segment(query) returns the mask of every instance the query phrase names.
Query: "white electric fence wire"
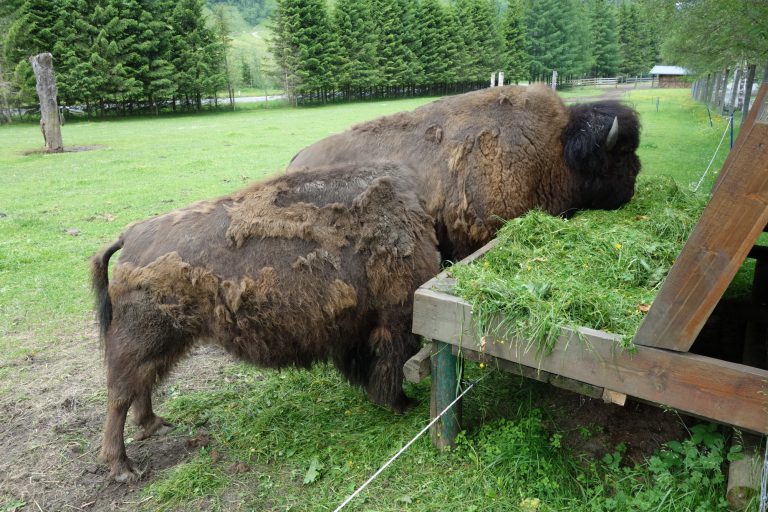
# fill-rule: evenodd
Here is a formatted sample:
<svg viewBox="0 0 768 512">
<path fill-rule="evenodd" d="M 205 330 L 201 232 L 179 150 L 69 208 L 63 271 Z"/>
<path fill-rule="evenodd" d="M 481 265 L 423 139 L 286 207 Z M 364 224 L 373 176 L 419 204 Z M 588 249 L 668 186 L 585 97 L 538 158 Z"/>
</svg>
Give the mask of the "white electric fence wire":
<svg viewBox="0 0 768 512">
<path fill-rule="evenodd" d="M 433 425 L 444 415 L 469 391 L 478 383 L 491 373 L 487 373 L 478 380 L 473 382 L 465 389 L 444 409 L 433 419 L 413 438 L 385 463 L 365 482 L 339 505 L 334 512 L 338 512 L 344 508 L 349 503 L 372 482 L 390 465 L 398 458 Z"/>
<path fill-rule="evenodd" d="M 724 131 L 720 141 L 707 167 L 696 184 L 696 185 L 691 188 L 694 192 L 698 191 L 704 179 L 708 173 L 714 161 L 725 138 L 729 128 L 732 121 L 732 117 L 729 117 Z"/>
<path fill-rule="evenodd" d="M 766 512 L 768 505 L 768 435 L 765 440 L 765 451 L 762 471 L 761 480 L 761 484 L 760 505 L 759 512 Z"/>
</svg>

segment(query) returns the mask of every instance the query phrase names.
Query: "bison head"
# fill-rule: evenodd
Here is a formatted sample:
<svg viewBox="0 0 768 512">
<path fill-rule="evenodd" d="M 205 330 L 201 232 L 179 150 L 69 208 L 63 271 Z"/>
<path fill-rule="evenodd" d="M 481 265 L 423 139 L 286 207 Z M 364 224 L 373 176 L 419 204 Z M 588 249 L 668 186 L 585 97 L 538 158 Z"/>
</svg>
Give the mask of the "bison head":
<svg viewBox="0 0 768 512">
<path fill-rule="evenodd" d="M 579 104 L 569 107 L 569 120 L 562 134 L 563 154 L 565 161 L 576 177 L 579 201 L 575 208 L 615 209 L 629 201 L 633 197 L 635 180 L 641 168 L 640 162 L 635 152 L 639 143 L 640 125 L 637 114 L 633 109 L 615 101 L 608 101 L 586 104 Z"/>
</svg>

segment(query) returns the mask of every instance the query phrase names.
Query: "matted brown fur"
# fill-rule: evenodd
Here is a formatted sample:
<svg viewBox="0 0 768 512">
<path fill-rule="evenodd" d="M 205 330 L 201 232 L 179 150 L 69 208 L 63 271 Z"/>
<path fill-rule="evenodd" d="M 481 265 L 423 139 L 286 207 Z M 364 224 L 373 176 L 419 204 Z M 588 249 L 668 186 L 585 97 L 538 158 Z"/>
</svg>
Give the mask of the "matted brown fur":
<svg viewBox="0 0 768 512">
<path fill-rule="evenodd" d="M 419 342 L 410 332 L 413 290 L 440 270 L 433 223 L 415 193 L 415 173 L 402 165 L 384 164 L 345 166 L 283 176 L 214 201 L 200 203 L 131 225 L 109 249 L 93 258 L 92 271 L 104 335 L 108 388 L 108 415 L 101 455 L 117 480 L 132 479 L 137 474 L 127 457 L 122 435 L 127 411 L 132 404 L 143 438 L 162 428 L 165 422 L 152 412 L 151 389 L 197 341 L 213 341 L 241 359 L 266 367 L 308 366 L 317 361 L 332 361 L 351 382 L 365 387 L 373 402 L 401 411 L 410 404 L 402 389 L 402 364 L 419 349 Z M 110 255 L 122 249 L 110 283 L 106 274 Z"/>
<path fill-rule="evenodd" d="M 497 87 L 444 98 L 414 110 L 376 119 L 315 143 L 298 153 L 289 165 L 289 171 L 348 162 L 383 160 L 401 162 L 415 169 L 418 176 L 418 193 L 425 199 L 427 212 L 435 218 L 443 257 L 457 259 L 463 258 L 491 239 L 504 220 L 519 216 L 536 207 L 555 215 L 567 214 L 577 208 L 614 208 L 631 199 L 640 164 L 635 154 L 638 143 L 639 125 L 634 110 L 614 102 L 587 104 L 583 110 L 566 107 L 553 91 L 540 84 L 527 87 Z M 614 117 L 618 120 L 618 140 L 610 149 L 605 143 Z"/>
</svg>

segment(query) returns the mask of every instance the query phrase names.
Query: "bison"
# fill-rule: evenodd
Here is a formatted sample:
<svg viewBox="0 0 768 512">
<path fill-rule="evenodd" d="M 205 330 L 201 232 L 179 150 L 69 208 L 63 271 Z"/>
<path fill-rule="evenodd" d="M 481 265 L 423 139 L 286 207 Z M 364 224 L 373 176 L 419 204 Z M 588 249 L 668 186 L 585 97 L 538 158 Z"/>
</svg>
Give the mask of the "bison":
<svg viewBox="0 0 768 512">
<path fill-rule="evenodd" d="M 331 361 L 351 383 L 364 387 L 372 402 L 403 412 L 411 403 L 402 390 L 403 365 L 419 348 L 419 342 L 410 331 L 413 291 L 438 272 L 440 262 L 433 222 L 415 192 L 415 172 L 400 164 L 377 163 L 369 165 L 347 165 L 285 175 L 213 201 L 205 201 L 130 225 L 109 248 L 93 257 L 91 271 L 105 353 L 108 393 L 107 413 L 101 457 L 109 466 L 111 476 L 119 481 L 136 479 L 138 473 L 126 454 L 123 433 L 128 409 L 133 404 L 134 420 L 141 428 L 136 440 L 148 437 L 167 424 L 153 412 L 151 400 L 152 388 L 196 342 L 213 341 L 238 358 L 266 367 L 308 367 L 315 361 Z M 107 272 L 111 255 L 122 249 L 110 281 Z"/>
<path fill-rule="evenodd" d="M 289 164 L 289 172 L 313 166 L 362 161 L 387 160 L 402 162 L 417 170 L 418 192 L 425 201 L 428 213 L 435 218 L 441 253 L 446 259 L 461 259 L 490 240 L 505 219 L 517 217 L 536 207 L 554 215 L 570 215 L 575 209 L 588 208 L 615 209 L 631 199 L 640 164 L 635 152 L 638 146 L 640 125 L 635 111 L 614 100 L 566 107 L 554 92 L 542 85 L 533 85 L 526 88 L 513 86 L 493 88 L 445 98 L 414 110 L 373 120 L 317 142 L 298 153 Z"/>
</svg>

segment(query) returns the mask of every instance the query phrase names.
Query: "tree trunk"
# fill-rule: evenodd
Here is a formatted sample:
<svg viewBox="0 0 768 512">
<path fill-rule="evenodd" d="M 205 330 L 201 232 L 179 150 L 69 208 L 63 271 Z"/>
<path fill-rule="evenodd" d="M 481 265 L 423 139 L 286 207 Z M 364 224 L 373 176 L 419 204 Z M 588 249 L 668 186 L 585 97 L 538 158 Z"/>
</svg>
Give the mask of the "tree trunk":
<svg viewBox="0 0 768 512">
<path fill-rule="evenodd" d="M 743 126 L 748 114 L 749 110 L 749 104 L 751 99 L 751 95 L 755 74 L 756 68 L 756 64 L 748 64 L 747 72 L 747 76 L 745 88 L 745 93 L 742 113 L 742 117 L 741 121 L 740 126 Z"/>
<path fill-rule="evenodd" d="M 740 64 L 736 69 L 734 79 L 730 100 L 730 108 L 731 112 L 735 112 L 737 103 L 739 84 L 741 78 L 742 68 Z"/>
<path fill-rule="evenodd" d="M 720 91 L 718 95 L 717 104 L 718 111 L 722 114 L 725 104 L 725 98 L 727 90 L 728 79 L 730 70 L 726 67 L 723 73 L 723 78 Z"/>
<path fill-rule="evenodd" d="M 51 53 L 42 53 L 29 58 L 36 78 L 36 88 L 40 101 L 40 123 L 45 142 L 45 148 L 47 152 L 62 152 L 63 150 L 59 113 L 57 102 L 57 90 L 55 82 L 55 76 L 53 68 L 52 57 Z"/>
<path fill-rule="evenodd" d="M 705 103 L 708 102 L 708 98 L 710 97 L 712 84 L 712 78 L 711 74 L 708 74 L 707 76 L 705 89 L 704 90 L 704 96 L 703 100 Z"/>
<path fill-rule="evenodd" d="M 11 114 L 7 96 L 7 83 L 3 81 L 3 75 L 2 66 L 0 66 L 0 125 L 7 124 L 11 124 Z"/>
</svg>

